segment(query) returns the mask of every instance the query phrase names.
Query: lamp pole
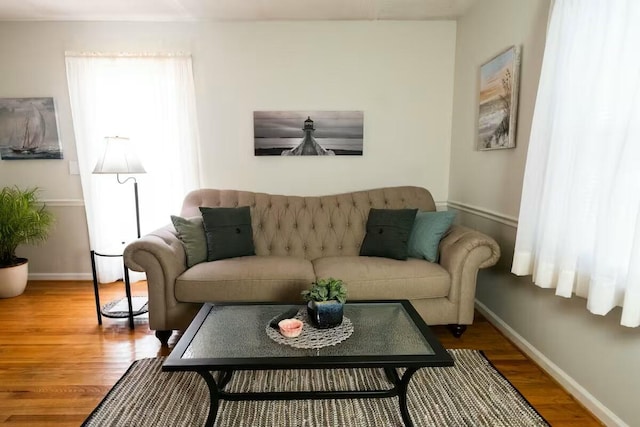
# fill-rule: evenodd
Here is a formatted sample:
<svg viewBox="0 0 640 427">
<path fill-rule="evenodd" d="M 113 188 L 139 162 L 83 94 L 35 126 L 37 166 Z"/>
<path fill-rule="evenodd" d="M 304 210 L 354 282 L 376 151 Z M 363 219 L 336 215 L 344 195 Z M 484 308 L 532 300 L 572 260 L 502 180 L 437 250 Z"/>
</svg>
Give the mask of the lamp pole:
<svg viewBox="0 0 640 427">
<path fill-rule="evenodd" d="M 118 172 L 117 179 L 119 184 L 124 184 L 130 180 L 133 180 L 134 184 L 135 207 L 136 216 L 137 236 L 139 239 L 141 236 L 139 212 L 138 184 L 135 177 L 130 177 L 121 182 L 120 178 L 120 174 Z"/>
</svg>

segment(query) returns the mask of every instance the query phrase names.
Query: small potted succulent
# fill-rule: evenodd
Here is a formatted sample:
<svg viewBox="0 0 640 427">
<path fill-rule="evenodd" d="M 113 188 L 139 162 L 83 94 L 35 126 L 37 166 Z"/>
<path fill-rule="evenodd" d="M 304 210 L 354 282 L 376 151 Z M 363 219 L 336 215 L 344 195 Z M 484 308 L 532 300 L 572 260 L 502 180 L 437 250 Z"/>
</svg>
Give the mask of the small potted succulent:
<svg viewBox="0 0 640 427">
<path fill-rule="evenodd" d="M 307 309 L 310 318 L 316 327 L 322 329 L 336 327 L 342 323 L 343 315 L 343 308 L 347 295 L 347 288 L 343 281 L 339 279 L 330 278 L 326 279 L 319 279 L 313 283 L 311 289 L 302 291 L 302 296 L 304 300 L 308 302 Z"/>
<path fill-rule="evenodd" d="M 20 190 L 16 187 L 5 187 L 0 190 L 0 298 L 7 298 L 17 296 L 24 292 L 28 277 L 28 259 L 17 257 L 16 252 L 17 247 L 22 244 L 34 244 L 45 240 L 53 220 L 53 216 L 37 198 L 37 189 Z"/>
</svg>

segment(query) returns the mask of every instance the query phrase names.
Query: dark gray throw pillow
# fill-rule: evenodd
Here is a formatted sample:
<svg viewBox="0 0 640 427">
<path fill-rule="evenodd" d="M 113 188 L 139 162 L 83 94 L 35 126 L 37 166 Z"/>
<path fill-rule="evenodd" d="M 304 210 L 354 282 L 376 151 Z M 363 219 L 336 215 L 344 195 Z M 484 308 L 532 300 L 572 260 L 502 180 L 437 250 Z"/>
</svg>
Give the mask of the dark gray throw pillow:
<svg viewBox="0 0 640 427">
<path fill-rule="evenodd" d="M 408 243 L 411 232 L 417 211 L 417 209 L 378 209 L 372 208 L 370 210 L 366 226 L 366 233 L 360 251 L 360 256 L 370 256 L 383 257 L 401 260 L 406 260 L 408 257 Z"/>
<path fill-rule="evenodd" d="M 199 207 L 203 217 L 204 228 L 207 242 L 207 260 L 212 261 L 229 258 L 245 256 L 255 255 L 251 222 L 250 207 L 229 208 L 215 208 Z"/>
</svg>

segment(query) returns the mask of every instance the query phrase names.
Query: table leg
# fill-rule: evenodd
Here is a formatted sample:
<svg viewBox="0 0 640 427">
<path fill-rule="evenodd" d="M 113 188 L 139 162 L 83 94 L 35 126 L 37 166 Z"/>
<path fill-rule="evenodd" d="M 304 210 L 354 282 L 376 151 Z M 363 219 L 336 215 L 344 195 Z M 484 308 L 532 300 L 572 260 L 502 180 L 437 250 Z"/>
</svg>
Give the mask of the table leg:
<svg viewBox="0 0 640 427">
<path fill-rule="evenodd" d="M 124 279 L 126 295 L 128 304 L 129 316 L 129 323 L 130 329 L 134 329 L 133 311 L 131 289 L 128 269 L 126 265 L 125 265 L 123 260 L 124 274 Z"/>
<path fill-rule="evenodd" d="M 219 384 L 218 389 L 222 391 L 232 378 L 233 372 L 232 370 L 223 370 L 219 382 Z"/>
<path fill-rule="evenodd" d="M 384 368 L 385 374 L 386 376 L 389 381 L 396 386 L 397 386 L 400 380 L 398 376 L 397 372 L 395 368 L 386 367 Z"/>
<path fill-rule="evenodd" d="M 398 385 L 398 393 L 400 410 L 403 422 L 406 427 L 414 427 L 410 417 L 407 406 L 407 393 L 408 385 L 412 375 L 419 369 L 417 368 L 407 368 L 400 381 Z"/>
<path fill-rule="evenodd" d="M 95 258 L 95 251 L 91 250 L 90 252 L 93 282 L 94 292 L 95 296 L 96 310 L 98 322 L 99 325 L 102 325 L 102 321 L 100 301 L 99 292 L 99 288 L 97 276 L 97 272 Z"/>
<path fill-rule="evenodd" d="M 216 383 L 214 378 L 208 370 L 201 370 L 197 373 L 202 376 L 206 382 L 209 390 L 210 398 L 210 403 L 209 412 L 205 423 L 205 427 L 213 427 L 217 414 L 219 407 L 219 389 Z M 226 372 L 223 377 L 227 375 Z"/>
</svg>

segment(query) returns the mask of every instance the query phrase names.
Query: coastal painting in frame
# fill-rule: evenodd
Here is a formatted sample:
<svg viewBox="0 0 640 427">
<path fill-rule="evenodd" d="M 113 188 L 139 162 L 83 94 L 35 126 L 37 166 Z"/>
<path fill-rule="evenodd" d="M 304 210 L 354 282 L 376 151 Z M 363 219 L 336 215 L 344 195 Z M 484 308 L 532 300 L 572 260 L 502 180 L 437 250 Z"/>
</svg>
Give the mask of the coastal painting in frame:
<svg viewBox="0 0 640 427">
<path fill-rule="evenodd" d="M 54 100 L 50 97 L 43 98 L 0 98 L 0 159 L 5 160 L 56 159 L 62 159 L 63 155 L 58 133 Z"/>
<path fill-rule="evenodd" d="M 514 148 L 515 144 L 519 78 L 520 50 L 519 46 L 512 46 L 491 59 L 480 67 L 480 82 L 478 136 L 478 150 L 484 150 Z"/>
<path fill-rule="evenodd" d="M 329 156 L 348 155 L 363 156 L 363 111 L 254 111 L 254 156 Z"/>
</svg>

